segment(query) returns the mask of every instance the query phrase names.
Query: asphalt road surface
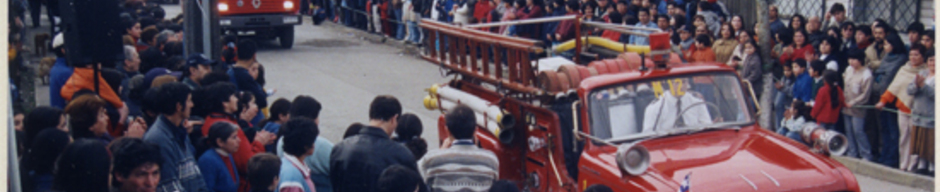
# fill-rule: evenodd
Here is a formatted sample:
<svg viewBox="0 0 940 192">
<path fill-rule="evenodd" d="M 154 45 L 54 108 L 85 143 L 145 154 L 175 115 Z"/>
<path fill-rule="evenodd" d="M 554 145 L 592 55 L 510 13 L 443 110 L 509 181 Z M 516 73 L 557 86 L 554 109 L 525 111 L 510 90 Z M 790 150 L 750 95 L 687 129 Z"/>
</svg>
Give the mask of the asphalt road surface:
<svg viewBox="0 0 940 192">
<path fill-rule="evenodd" d="M 401 54 L 399 49 L 385 45 L 372 43 L 355 36 L 324 27 L 313 26 L 307 17 L 304 24 L 295 28 L 295 44 L 293 49 L 281 49 L 275 41 L 261 42 L 262 48 L 257 57 L 265 67 L 267 84 L 265 88 L 274 88 L 278 91 L 268 99 L 272 101 L 279 98 L 286 98 L 290 100 L 299 95 L 309 95 L 317 99 L 323 106 L 320 117 L 321 135 L 334 142 L 339 141 L 348 125 L 356 122 L 367 123 L 369 104 L 374 97 L 380 95 L 391 95 L 397 97 L 402 104 L 405 113 L 414 113 L 419 116 L 424 126 L 423 136 L 429 143 L 431 149 L 437 148 L 437 122 L 440 112 L 425 109 L 422 104 L 422 99 L 427 94 L 424 90 L 433 84 L 446 82 L 448 78 L 442 77 L 438 68 L 423 60 L 410 56 Z M 856 175 L 863 191 L 883 192 L 910 191 L 924 191 L 860 175 Z M 169 18 L 181 13 L 179 5 L 164 5 Z M 48 99 L 36 99 L 42 104 L 48 104 Z M 38 88 L 37 91 L 47 91 L 49 88 Z M 36 93 L 40 95 L 49 93 Z"/>
</svg>

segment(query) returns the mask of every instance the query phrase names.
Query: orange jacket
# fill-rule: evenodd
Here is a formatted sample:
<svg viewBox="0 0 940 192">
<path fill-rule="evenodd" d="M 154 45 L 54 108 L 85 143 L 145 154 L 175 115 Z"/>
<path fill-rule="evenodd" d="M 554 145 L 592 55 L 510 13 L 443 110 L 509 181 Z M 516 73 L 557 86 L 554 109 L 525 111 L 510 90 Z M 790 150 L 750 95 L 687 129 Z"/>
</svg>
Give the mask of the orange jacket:
<svg viewBox="0 0 940 192">
<path fill-rule="evenodd" d="M 61 89 L 61 95 L 67 102 L 72 100 L 73 95 L 77 92 L 83 89 L 94 91 L 93 71 L 91 68 L 83 68 L 75 67 L 72 75 Z M 99 81 L 99 91 L 98 96 L 99 96 L 116 108 L 122 108 L 124 105 L 121 99 L 113 90 L 101 75 L 99 71 L 98 77 Z"/>
<path fill-rule="evenodd" d="M 712 47 L 698 48 L 694 47 L 689 49 L 690 53 L 687 54 L 687 59 L 686 57 L 687 62 L 691 63 L 694 62 L 712 62 L 716 61 L 716 56 L 714 52 L 711 48 Z"/>
</svg>

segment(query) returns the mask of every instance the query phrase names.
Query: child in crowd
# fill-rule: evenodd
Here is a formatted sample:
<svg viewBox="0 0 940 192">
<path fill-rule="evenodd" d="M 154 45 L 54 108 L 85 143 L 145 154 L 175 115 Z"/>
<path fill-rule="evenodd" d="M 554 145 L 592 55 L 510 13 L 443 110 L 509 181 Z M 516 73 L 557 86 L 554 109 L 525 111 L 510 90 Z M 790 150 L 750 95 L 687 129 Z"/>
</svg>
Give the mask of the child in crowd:
<svg viewBox="0 0 940 192">
<path fill-rule="evenodd" d="M 271 104 L 270 110 L 270 114 L 267 120 L 262 123 L 263 130 L 264 130 L 270 133 L 278 133 L 279 130 L 282 124 L 286 122 L 289 118 L 289 112 L 291 105 L 290 101 L 284 98 L 280 98 Z M 276 144 L 265 145 L 266 151 L 276 151 Z M 276 138 L 276 140 L 280 138 Z"/>
<path fill-rule="evenodd" d="M 812 123 L 812 118 L 810 115 L 810 110 L 802 100 L 795 99 L 787 110 L 784 114 L 784 119 L 780 122 L 781 126 L 777 133 L 785 136 L 801 143 L 804 143 L 801 136 L 802 129 L 805 123 Z"/>
<path fill-rule="evenodd" d="M 840 78 L 837 71 L 831 70 L 825 70 L 824 75 L 824 85 L 819 89 L 815 99 L 811 113 L 814 119 L 816 119 L 819 124 L 827 129 L 832 130 L 836 129 L 836 124 L 839 118 L 841 109 L 845 106 L 845 100 L 841 86 L 837 83 Z"/>
<path fill-rule="evenodd" d="M 793 65 L 783 65 L 783 78 L 777 79 L 774 85 L 777 91 L 774 97 L 774 117 L 775 122 L 782 121 L 786 108 L 790 105 L 793 100 L 793 89 L 795 78 L 792 68 Z M 779 129 L 783 126 L 780 124 L 775 125 Z"/>
</svg>

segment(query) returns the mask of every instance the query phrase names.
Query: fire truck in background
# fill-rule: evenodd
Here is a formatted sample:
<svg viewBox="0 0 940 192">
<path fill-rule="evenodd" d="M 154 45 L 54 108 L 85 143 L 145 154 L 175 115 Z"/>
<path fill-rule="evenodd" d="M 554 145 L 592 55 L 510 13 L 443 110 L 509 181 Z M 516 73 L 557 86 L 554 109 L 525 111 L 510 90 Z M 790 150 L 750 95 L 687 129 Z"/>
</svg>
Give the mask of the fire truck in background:
<svg viewBox="0 0 940 192">
<path fill-rule="evenodd" d="M 278 39 L 281 47 L 290 49 L 293 45 L 294 39 L 294 26 L 302 23 L 302 18 L 299 12 L 300 0 L 218 0 L 219 21 L 222 33 L 227 35 L 248 36 L 252 36 L 264 40 L 269 40 Z"/>
<path fill-rule="evenodd" d="M 426 19 L 419 26 L 426 30 L 425 49 L 421 56 L 454 76 L 453 80 L 430 87 L 423 103 L 429 109 L 445 112 L 462 103 L 476 111 L 477 129 L 475 133 L 477 145 L 494 153 L 500 161 L 499 179 L 513 181 L 524 191 L 556 191 L 579 192 L 593 186 L 604 186 L 621 191 L 861 191 L 853 173 L 828 155 L 841 155 L 846 149 L 846 138 L 837 132 L 828 131 L 813 123 L 803 127 L 801 143 L 760 127 L 757 122 L 760 110 L 749 82 L 742 80 L 731 67 L 720 63 L 683 63 L 669 49 L 668 34 L 650 29 L 643 29 L 580 20 L 571 16 L 458 26 Z M 544 50 L 540 41 L 491 33 L 486 28 L 504 25 L 520 25 L 574 19 L 577 36 L 567 50 L 575 51 L 573 59 L 540 57 L 546 53 L 558 51 L 563 45 Z M 650 37 L 650 46 L 617 45 L 600 37 L 581 37 L 579 32 L 586 27 Z M 438 121 L 440 142 L 450 137 L 442 114 Z M 636 30 L 653 30 L 651 34 L 639 34 Z"/>
</svg>

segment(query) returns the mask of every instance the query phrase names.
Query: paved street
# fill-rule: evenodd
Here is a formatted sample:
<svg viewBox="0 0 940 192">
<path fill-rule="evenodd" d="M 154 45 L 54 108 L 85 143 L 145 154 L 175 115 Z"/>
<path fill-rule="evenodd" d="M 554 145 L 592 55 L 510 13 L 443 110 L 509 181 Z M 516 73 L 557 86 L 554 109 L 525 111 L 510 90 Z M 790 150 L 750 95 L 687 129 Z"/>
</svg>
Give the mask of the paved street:
<svg viewBox="0 0 940 192">
<path fill-rule="evenodd" d="M 369 103 L 376 95 L 394 95 L 403 105 L 405 112 L 414 113 L 420 117 L 424 126 L 423 136 L 428 142 L 431 149 L 437 148 L 437 119 L 441 112 L 424 109 L 422 99 L 427 93 L 423 91 L 432 84 L 446 82 L 447 78 L 442 77 L 438 68 L 423 60 L 410 56 L 400 54 L 401 50 L 387 45 L 372 43 L 350 34 L 340 33 L 338 30 L 312 25 L 307 17 L 305 23 L 295 29 L 295 44 L 293 49 L 280 49 L 275 41 L 263 42 L 258 58 L 265 68 L 266 88 L 277 88 L 277 93 L 267 99 L 271 101 L 282 97 L 290 100 L 299 95 L 311 95 L 324 105 L 320 117 L 321 135 L 334 142 L 339 141 L 347 126 L 355 122 L 367 123 Z M 863 191 L 889 192 L 900 191 L 923 191 L 859 175 L 857 178 Z M 37 87 L 38 103 L 43 106 L 48 104 L 48 87 Z M 178 5 L 164 5 L 168 17 L 172 17 L 181 12 Z"/>
</svg>

